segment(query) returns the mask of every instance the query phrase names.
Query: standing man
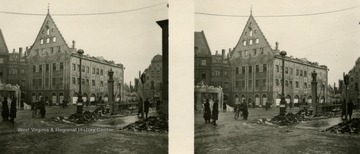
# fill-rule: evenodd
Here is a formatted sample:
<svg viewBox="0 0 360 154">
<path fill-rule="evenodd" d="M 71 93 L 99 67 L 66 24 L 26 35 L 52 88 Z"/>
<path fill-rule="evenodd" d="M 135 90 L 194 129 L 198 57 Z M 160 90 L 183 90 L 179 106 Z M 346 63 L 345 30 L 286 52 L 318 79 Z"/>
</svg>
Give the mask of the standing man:
<svg viewBox="0 0 360 154">
<path fill-rule="evenodd" d="M 212 107 L 213 111 L 212 109 L 212 121 L 213 119 L 212 123 L 213 125 L 217 125 L 216 122 L 217 119 L 218 121 L 218 113 L 219 115 L 218 106 L 218 100 L 215 100 L 215 101 Z"/>
<path fill-rule="evenodd" d="M 348 110 L 349 120 L 353 119 L 352 118 L 352 115 L 354 106 L 353 102 L 350 100 L 348 104 Z"/>
<path fill-rule="evenodd" d="M 20 104 L 20 110 L 24 110 L 24 103 L 23 99 L 21 99 Z"/>
<path fill-rule="evenodd" d="M 211 113 L 210 105 L 209 100 L 210 99 L 206 99 L 206 101 L 204 105 L 204 113 L 203 118 L 205 119 L 205 123 L 210 123 Z"/>
<path fill-rule="evenodd" d="M 9 109 L 7 99 L 7 97 L 5 96 L 3 101 L 2 104 L 2 110 L 1 114 L 3 119 L 3 121 L 8 121 L 9 115 Z"/>
<path fill-rule="evenodd" d="M 225 101 L 224 100 L 223 107 L 223 112 L 226 112 L 227 110 L 227 105 Z"/>
<path fill-rule="evenodd" d="M 11 103 L 10 108 L 10 122 L 13 123 L 14 123 L 14 119 L 16 118 L 17 107 L 16 109 L 16 99 L 17 101 L 16 97 L 14 97 Z"/>
<path fill-rule="evenodd" d="M 148 97 L 144 103 L 144 110 L 146 118 L 148 118 L 148 114 L 150 106 L 150 103 Z"/>
<path fill-rule="evenodd" d="M 42 96 L 39 102 L 40 113 L 42 118 L 45 118 L 46 110 L 45 105 L 46 107 L 45 102 Z"/>
<path fill-rule="evenodd" d="M 139 97 L 138 104 L 138 115 L 137 113 L 138 117 L 141 113 L 141 117 L 143 117 L 143 111 L 142 113 L 143 107 L 142 108 L 143 105 L 142 104 L 143 100 L 142 102 L 142 97 Z"/>
</svg>

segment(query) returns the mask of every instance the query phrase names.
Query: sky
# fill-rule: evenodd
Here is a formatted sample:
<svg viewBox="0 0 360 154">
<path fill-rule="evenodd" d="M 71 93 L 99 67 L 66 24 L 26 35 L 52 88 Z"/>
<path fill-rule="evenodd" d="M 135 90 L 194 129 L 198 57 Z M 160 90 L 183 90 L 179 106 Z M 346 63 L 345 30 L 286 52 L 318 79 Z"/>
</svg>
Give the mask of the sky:
<svg viewBox="0 0 360 154">
<path fill-rule="evenodd" d="M 212 53 L 214 54 L 217 49 L 221 54 L 221 49 L 227 49 L 235 47 L 248 19 L 251 8 L 254 17 L 272 48 L 275 48 L 275 42 L 279 42 L 279 49 L 286 51 L 288 55 L 298 58 L 306 58 L 310 61 L 317 62 L 321 65 L 325 65 L 329 67 L 328 83 L 332 85 L 335 83 L 338 85 L 338 80 L 343 78 L 343 72 L 347 72 L 353 68 L 358 57 L 360 57 L 360 23 L 360 0 L 350 0 L 346 1 L 340 0 L 304 0 L 300 1 L 290 0 L 272 0 L 271 2 L 267 0 L 231 0 L 223 1 L 201 0 L 196 0 L 195 5 L 195 12 L 226 15 L 235 15 L 238 17 L 204 15 L 200 14 L 195 14 L 195 31 L 204 31 L 206 37 Z M 311 14 L 345 9 L 352 8 L 347 10 L 324 14 L 307 16 L 279 17 L 259 17 L 263 16 L 290 15 Z"/>
<path fill-rule="evenodd" d="M 161 28 L 155 21 L 168 19 L 168 15 L 167 0 L 94 0 L 90 1 L 86 0 L 64 0 L 60 1 L 56 0 L 19 0 L 15 1 L 9 0 L 0 0 L 0 12 L 11 12 L 37 14 L 44 14 L 42 15 L 23 15 L 0 13 L 0 29 L 1 29 L 10 52 L 15 48 L 17 52 L 20 47 L 31 46 L 35 39 L 46 16 L 48 5 L 52 17 L 68 45 L 71 47 L 72 41 L 75 40 L 77 49 L 83 49 L 85 53 L 95 57 L 102 56 L 106 59 L 115 61 L 115 63 L 120 63 L 124 65 L 125 69 L 124 80 L 128 85 L 130 81 L 134 82 L 134 78 L 138 76 L 139 72 L 145 70 L 150 64 L 153 57 L 158 54 L 162 53 Z M 148 8 L 122 13 L 98 15 L 89 15 L 61 16 L 55 14 L 83 14 L 94 13 L 115 12 L 135 9 L 147 7 Z"/>
</svg>

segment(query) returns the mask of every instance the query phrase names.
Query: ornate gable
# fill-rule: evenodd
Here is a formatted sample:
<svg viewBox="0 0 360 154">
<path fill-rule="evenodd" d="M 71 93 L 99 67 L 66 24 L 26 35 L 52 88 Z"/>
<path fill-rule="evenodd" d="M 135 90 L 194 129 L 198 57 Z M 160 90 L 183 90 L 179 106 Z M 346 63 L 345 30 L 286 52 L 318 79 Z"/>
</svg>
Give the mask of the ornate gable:
<svg viewBox="0 0 360 154">
<path fill-rule="evenodd" d="M 243 58 L 250 57 L 258 55 L 266 55 L 272 52 L 271 48 L 268 42 L 260 28 L 252 15 L 250 15 L 242 33 L 237 44 L 234 49 L 231 53 L 231 59 L 233 59 L 243 57 Z"/>
<path fill-rule="evenodd" d="M 51 55 L 55 55 L 59 56 L 59 54 L 66 55 L 70 55 L 70 49 L 67 44 L 49 13 L 48 13 L 44 21 L 34 42 L 31 48 L 30 47 L 29 58 L 32 59 L 33 57 L 37 60 L 38 60 L 44 57 L 50 60 L 57 60 Z"/>
</svg>

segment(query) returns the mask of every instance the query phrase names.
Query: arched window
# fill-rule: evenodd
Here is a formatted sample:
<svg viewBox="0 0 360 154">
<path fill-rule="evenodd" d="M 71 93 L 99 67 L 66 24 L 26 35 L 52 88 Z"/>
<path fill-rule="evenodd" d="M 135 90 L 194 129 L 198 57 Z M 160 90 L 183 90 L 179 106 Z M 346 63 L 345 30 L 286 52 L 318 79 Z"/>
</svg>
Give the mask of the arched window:
<svg viewBox="0 0 360 154">
<path fill-rule="evenodd" d="M 41 37 L 40 42 L 40 44 L 44 44 L 44 41 Z"/>
<path fill-rule="evenodd" d="M 257 45 L 259 43 L 259 39 L 257 38 L 255 42 L 256 42 Z"/>
<path fill-rule="evenodd" d="M 51 34 L 50 33 L 50 29 L 47 29 L 47 35 Z"/>
<path fill-rule="evenodd" d="M 245 39 L 243 42 L 243 46 L 246 46 L 247 43 Z"/>
<path fill-rule="evenodd" d="M 249 35 L 252 36 L 253 33 L 252 30 L 251 30 Z"/>
<path fill-rule="evenodd" d="M 46 41 L 46 43 L 50 43 L 50 38 L 47 38 Z"/>
<path fill-rule="evenodd" d="M 252 45 L 253 41 L 254 40 L 249 40 L 249 45 Z"/>
<path fill-rule="evenodd" d="M 56 43 L 56 39 L 55 35 L 52 39 L 53 44 L 55 41 Z"/>
</svg>

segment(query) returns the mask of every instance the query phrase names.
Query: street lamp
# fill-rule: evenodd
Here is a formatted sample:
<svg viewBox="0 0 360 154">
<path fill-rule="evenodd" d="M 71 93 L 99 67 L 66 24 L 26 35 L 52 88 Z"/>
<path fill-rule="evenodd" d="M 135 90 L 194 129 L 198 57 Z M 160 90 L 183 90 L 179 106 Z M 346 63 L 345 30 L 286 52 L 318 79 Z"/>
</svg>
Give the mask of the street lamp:
<svg viewBox="0 0 360 154">
<path fill-rule="evenodd" d="M 349 82 L 349 75 L 345 75 L 345 74 L 344 72 L 344 76 L 345 90 L 345 101 L 346 111 L 345 120 L 348 120 L 347 116 L 348 114 L 348 100 L 346 99 L 348 99 L 347 95 L 347 91 Z"/>
<path fill-rule="evenodd" d="M 280 108 L 280 116 L 285 116 L 286 112 L 286 103 L 284 89 L 284 74 L 285 68 L 284 70 L 285 59 L 286 53 L 287 55 L 286 51 L 281 51 L 280 54 L 282 57 L 282 81 L 281 79 L 282 85 L 282 91 L 281 95 Z"/>
<path fill-rule="evenodd" d="M 84 50 L 80 49 L 76 52 L 79 54 L 79 64 L 80 62 L 79 69 L 79 91 L 77 103 L 77 113 L 82 113 L 83 111 L 83 104 L 82 93 L 81 89 L 82 79 L 81 74 L 82 74 L 81 70 L 82 72 L 82 59 L 81 59 L 84 52 Z"/>
<path fill-rule="evenodd" d="M 143 73 L 141 76 L 141 80 L 143 87 L 142 93 L 143 97 L 141 104 L 142 102 L 142 119 L 144 116 L 144 102 L 145 98 L 144 95 L 145 97 L 144 91 L 145 93 L 145 85 L 146 79 L 146 75 Z"/>
</svg>

